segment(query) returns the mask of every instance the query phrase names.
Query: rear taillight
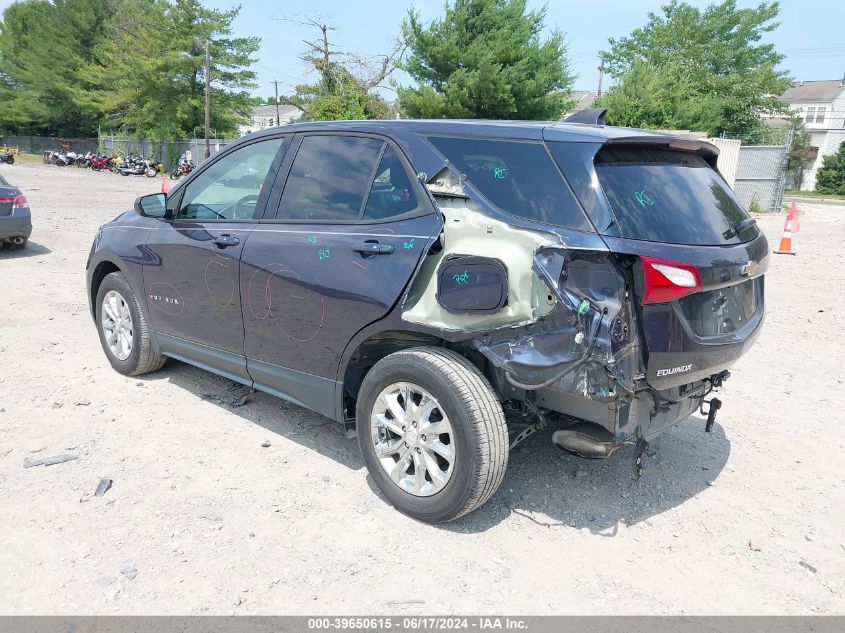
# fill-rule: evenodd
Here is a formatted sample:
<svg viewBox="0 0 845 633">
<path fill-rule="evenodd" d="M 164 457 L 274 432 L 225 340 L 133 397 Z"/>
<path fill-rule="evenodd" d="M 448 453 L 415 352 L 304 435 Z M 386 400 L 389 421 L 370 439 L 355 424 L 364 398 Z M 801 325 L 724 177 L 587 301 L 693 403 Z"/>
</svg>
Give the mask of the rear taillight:
<svg viewBox="0 0 845 633">
<path fill-rule="evenodd" d="M 695 293 L 701 291 L 702 285 L 700 277 L 696 267 L 689 265 L 645 256 L 641 256 L 644 278 L 643 304 L 667 303 Z"/>
<path fill-rule="evenodd" d="M 24 195 L 19 195 L 17 196 L 0 196 L 0 202 L 11 203 L 14 207 L 23 206 L 27 206 L 27 201 Z"/>
</svg>

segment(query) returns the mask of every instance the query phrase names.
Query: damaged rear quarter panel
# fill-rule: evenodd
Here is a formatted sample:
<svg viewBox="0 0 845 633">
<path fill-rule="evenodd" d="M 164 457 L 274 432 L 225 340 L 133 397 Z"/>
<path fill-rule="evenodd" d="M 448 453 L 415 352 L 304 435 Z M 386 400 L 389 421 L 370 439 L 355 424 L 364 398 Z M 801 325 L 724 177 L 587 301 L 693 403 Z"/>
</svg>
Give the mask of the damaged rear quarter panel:
<svg viewBox="0 0 845 633">
<path fill-rule="evenodd" d="M 631 393 L 640 364 L 637 331 L 627 300 L 628 284 L 609 252 L 568 247 L 557 232 L 522 227 L 495 218 L 474 201 L 466 197 L 437 196 L 436 201 L 444 217 L 442 251 L 428 256 L 412 284 L 403 308 L 402 318 L 406 321 L 453 334 L 460 333 L 498 369 L 515 388 L 529 390 L 562 391 L 606 403 Z M 508 270 L 508 302 L 498 313 L 486 315 L 453 314 L 443 308 L 437 300 L 437 271 L 442 261 L 455 254 L 497 258 Z M 547 404 L 554 408 L 554 397 L 549 397 Z"/>
</svg>

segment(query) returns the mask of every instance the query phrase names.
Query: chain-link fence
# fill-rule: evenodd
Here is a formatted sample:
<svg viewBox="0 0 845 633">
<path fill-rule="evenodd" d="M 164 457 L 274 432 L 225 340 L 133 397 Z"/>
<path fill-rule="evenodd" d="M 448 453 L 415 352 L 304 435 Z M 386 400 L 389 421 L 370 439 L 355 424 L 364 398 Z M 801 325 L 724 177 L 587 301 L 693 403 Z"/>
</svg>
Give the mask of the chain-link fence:
<svg viewBox="0 0 845 633">
<path fill-rule="evenodd" d="M 766 145 L 744 145 L 740 146 L 734 189 L 739 200 L 747 210 L 777 212 L 781 209 L 789 164 L 789 156 L 792 139 L 791 130 L 784 130 L 782 144 Z"/>
<path fill-rule="evenodd" d="M 177 162 L 182 155 L 187 153 L 197 165 L 205 159 L 205 139 L 190 139 L 171 141 L 156 141 L 110 136 L 103 136 L 99 139 L 91 138 L 72 138 L 25 136 L 1 136 L 0 144 L 18 148 L 20 152 L 38 154 L 51 150 L 85 154 L 89 152 L 120 155 L 135 154 L 161 162 L 169 166 Z M 228 141 L 224 139 L 210 139 L 210 154 L 213 155 L 222 149 Z"/>
</svg>

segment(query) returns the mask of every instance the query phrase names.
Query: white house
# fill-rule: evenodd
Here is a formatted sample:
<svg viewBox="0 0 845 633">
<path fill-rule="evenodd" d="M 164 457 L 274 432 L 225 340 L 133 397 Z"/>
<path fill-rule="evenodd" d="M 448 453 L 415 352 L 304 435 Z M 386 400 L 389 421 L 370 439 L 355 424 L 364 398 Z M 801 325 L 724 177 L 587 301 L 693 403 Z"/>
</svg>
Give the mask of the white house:
<svg viewBox="0 0 845 633">
<path fill-rule="evenodd" d="M 249 125 L 240 125 L 239 130 L 240 136 L 279 125 L 283 125 L 297 120 L 302 116 L 303 112 L 294 105 L 278 105 L 278 122 L 277 119 L 277 109 L 275 105 L 268 105 L 258 106 L 252 109 L 251 118 Z"/>
<path fill-rule="evenodd" d="M 807 130 L 811 136 L 810 143 L 811 147 L 801 187 L 802 190 L 814 190 L 817 171 L 821 167 L 823 157 L 835 153 L 845 140 L 845 77 L 841 80 L 804 81 L 795 84 L 782 95 L 781 99 L 787 103 L 792 111 L 801 117 Z"/>
</svg>

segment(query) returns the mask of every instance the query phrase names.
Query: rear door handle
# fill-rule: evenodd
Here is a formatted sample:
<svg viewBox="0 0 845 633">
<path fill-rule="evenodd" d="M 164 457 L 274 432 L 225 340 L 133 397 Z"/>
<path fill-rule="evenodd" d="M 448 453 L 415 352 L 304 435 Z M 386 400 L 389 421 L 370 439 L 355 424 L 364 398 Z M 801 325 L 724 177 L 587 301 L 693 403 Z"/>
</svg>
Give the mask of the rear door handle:
<svg viewBox="0 0 845 633">
<path fill-rule="evenodd" d="M 231 246 L 235 246 L 240 243 L 240 239 L 236 236 L 231 235 L 227 234 L 223 234 L 217 236 L 212 239 L 212 242 L 221 248 L 225 248 Z"/>
<path fill-rule="evenodd" d="M 355 251 L 367 255 L 391 254 L 395 251 L 393 244 L 382 244 L 374 240 L 369 240 L 352 248 Z"/>
</svg>

